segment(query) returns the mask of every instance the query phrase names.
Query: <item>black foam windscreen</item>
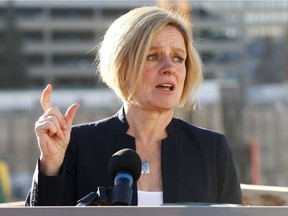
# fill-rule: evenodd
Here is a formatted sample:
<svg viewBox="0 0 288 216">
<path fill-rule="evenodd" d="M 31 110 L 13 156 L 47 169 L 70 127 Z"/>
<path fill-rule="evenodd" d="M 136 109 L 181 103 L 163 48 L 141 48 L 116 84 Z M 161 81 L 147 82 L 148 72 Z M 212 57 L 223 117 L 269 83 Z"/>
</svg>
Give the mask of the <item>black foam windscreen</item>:
<svg viewBox="0 0 288 216">
<path fill-rule="evenodd" d="M 113 154 L 109 162 L 109 175 L 113 180 L 119 171 L 128 172 L 132 175 L 133 179 L 135 183 L 139 178 L 141 174 L 141 160 L 138 154 L 134 150 L 127 148 L 120 150 Z"/>
</svg>

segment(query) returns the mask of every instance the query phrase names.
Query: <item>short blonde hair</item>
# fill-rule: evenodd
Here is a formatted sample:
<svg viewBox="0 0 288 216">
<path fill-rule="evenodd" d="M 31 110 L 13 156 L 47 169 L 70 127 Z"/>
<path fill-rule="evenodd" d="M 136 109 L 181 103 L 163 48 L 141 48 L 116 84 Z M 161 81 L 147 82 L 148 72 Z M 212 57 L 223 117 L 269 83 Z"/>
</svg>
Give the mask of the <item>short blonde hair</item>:
<svg viewBox="0 0 288 216">
<path fill-rule="evenodd" d="M 144 65 L 146 60 L 152 39 L 157 33 L 169 25 L 176 27 L 180 31 L 184 38 L 187 52 L 186 67 L 186 77 L 183 92 L 177 107 L 183 107 L 188 101 L 193 102 L 195 99 L 195 95 L 199 85 L 202 80 L 202 64 L 198 54 L 193 45 L 192 32 L 192 27 L 188 25 L 186 20 L 178 14 L 169 10 L 165 10 L 154 6 L 149 7 L 142 7 L 134 9 L 123 15 L 114 21 L 107 31 L 100 46 L 98 56 L 98 67 L 102 81 L 108 85 L 124 102 L 133 103 L 133 96 L 138 87 L 142 77 L 144 69 Z M 192 92 L 192 101 L 191 99 Z"/>
</svg>

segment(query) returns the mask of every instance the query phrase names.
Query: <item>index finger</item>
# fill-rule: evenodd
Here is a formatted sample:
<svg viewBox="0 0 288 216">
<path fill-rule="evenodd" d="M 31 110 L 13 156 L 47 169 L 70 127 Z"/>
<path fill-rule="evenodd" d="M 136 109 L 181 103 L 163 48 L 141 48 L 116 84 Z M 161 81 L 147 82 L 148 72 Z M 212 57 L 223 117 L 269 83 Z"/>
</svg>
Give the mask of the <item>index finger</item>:
<svg viewBox="0 0 288 216">
<path fill-rule="evenodd" d="M 44 90 L 43 90 L 41 98 L 41 102 L 40 100 L 43 109 L 45 113 L 49 108 L 53 107 L 52 106 L 50 98 L 51 93 L 52 89 L 52 85 L 50 84 L 48 84 Z"/>
</svg>

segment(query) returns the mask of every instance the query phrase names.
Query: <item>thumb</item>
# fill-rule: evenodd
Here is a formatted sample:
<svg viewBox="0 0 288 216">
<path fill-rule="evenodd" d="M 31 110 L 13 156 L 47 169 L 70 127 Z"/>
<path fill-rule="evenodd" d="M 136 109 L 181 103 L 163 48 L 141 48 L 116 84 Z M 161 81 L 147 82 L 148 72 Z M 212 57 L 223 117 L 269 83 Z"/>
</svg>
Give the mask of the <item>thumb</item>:
<svg viewBox="0 0 288 216">
<path fill-rule="evenodd" d="M 67 110 L 65 114 L 64 118 L 66 121 L 68 128 L 70 128 L 71 127 L 77 111 L 79 109 L 80 105 L 76 103 L 74 104 L 72 104 Z"/>
</svg>

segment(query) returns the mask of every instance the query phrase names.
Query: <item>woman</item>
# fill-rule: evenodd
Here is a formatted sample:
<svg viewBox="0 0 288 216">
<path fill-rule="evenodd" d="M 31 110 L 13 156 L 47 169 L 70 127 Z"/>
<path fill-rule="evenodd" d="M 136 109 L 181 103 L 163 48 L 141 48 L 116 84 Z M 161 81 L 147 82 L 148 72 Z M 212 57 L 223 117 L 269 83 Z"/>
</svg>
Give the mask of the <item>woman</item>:
<svg viewBox="0 0 288 216">
<path fill-rule="evenodd" d="M 182 17 L 174 13 L 154 7 L 142 7 L 133 10 L 117 19 L 108 30 L 99 49 L 99 69 L 102 80 L 123 100 L 123 106 L 116 115 L 100 121 L 79 125 L 71 126 L 79 104 L 72 104 L 63 117 L 59 109 L 51 104 L 50 95 L 53 87 L 49 84 L 43 92 L 41 102 L 44 112 L 43 116 L 36 122 L 36 133 L 41 154 L 34 175 L 31 192 L 27 199 L 26 205 L 76 205 L 76 201 L 95 190 L 100 186 L 108 187 L 113 185 L 113 180 L 108 177 L 108 162 L 112 154 L 121 149 L 126 148 L 134 149 L 145 163 L 145 168 L 138 181 L 133 187 L 132 205 L 160 205 L 164 203 L 189 202 L 222 203 L 241 203 L 241 192 L 238 179 L 230 149 L 224 136 L 218 133 L 199 128 L 183 121 L 173 117 L 175 108 L 187 105 L 190 97 L 195 95 L 198 86 L 202 79 L 201 62 L 197 53 L 193 46 L 190 28 Z"/>
</svg>

